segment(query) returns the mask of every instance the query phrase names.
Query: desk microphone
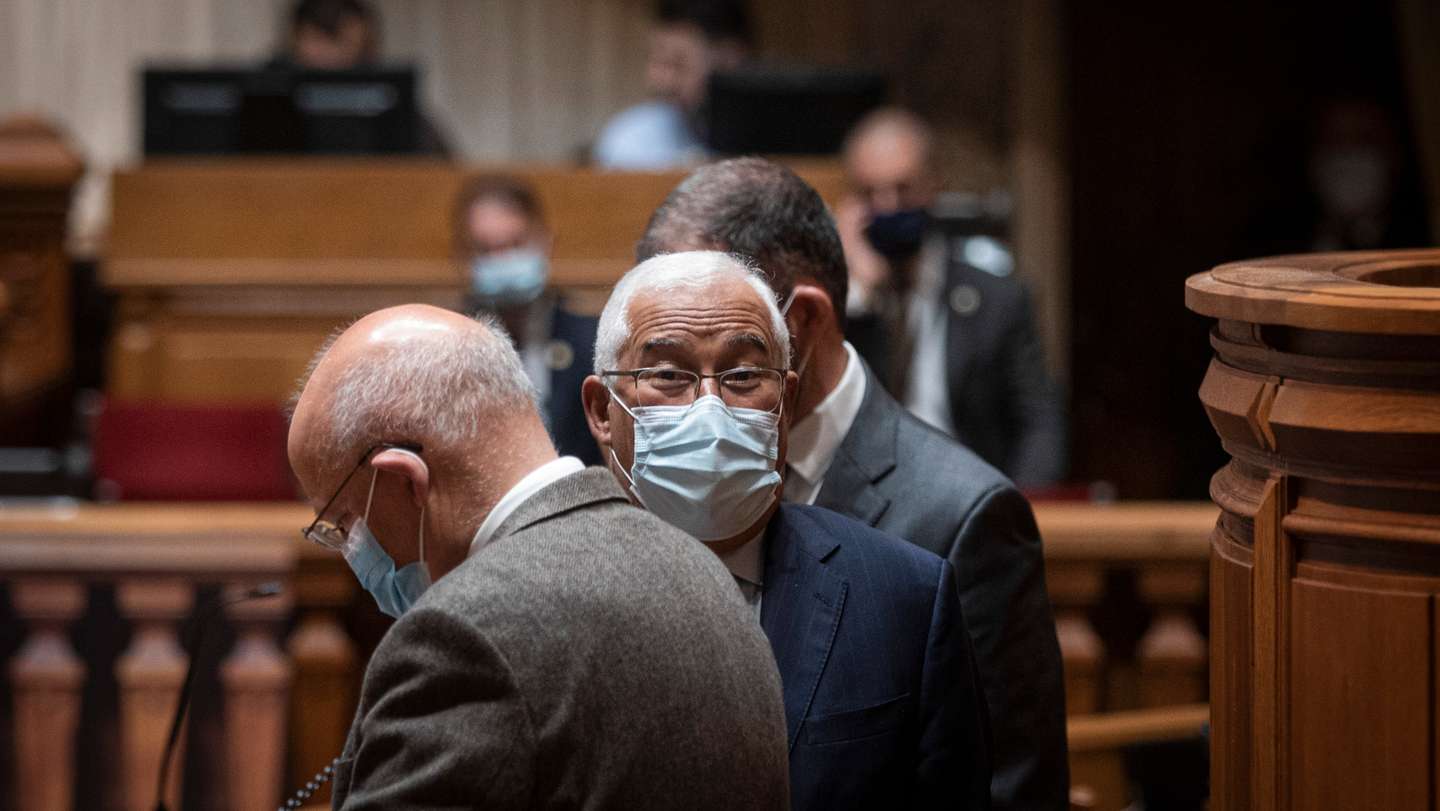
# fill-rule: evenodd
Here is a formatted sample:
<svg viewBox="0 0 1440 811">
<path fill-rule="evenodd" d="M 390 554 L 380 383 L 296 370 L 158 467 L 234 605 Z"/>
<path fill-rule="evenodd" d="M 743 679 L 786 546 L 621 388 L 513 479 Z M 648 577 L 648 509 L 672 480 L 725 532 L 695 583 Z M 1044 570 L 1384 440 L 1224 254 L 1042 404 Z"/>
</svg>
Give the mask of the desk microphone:
<svg viewBox="0 0 1440 811">
<path fill-rule="evenodd" d="M 168 740 L 160 763 L 155 811 L 169 811 L 165 801 L 165 791 L 168 780 L 170 765 L 184 715 L 188 705 L 202 649 L 205 632 L 221 609 L 245 601 L 279 595 L 283 589 L 278 582 L 270 581 L 258 585 L 235 597 L 214 602 L 199 619 L 195 627 L 191 648 L 192 652 L 184 681 L 170 729 Z"/>
</svg>

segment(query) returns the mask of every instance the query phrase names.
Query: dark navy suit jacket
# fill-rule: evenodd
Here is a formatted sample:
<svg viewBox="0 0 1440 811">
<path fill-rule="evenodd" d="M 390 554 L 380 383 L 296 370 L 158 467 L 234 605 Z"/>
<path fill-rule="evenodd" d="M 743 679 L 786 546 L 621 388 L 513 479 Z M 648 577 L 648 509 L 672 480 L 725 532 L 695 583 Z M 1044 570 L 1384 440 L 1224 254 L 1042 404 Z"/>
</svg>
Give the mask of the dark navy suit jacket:
<svg viewBox="0 0 1440 811">
<path fill-rule="evenodd" d="M 988 726 L 952 568 L 943 558 L 836 513 L 816 507 L 782 504 L 767 528 L 761 624 L 771 644 L 781 675 L 788 734 L 793 809 L 945 808 L 989 808 Z"/>
</svg>

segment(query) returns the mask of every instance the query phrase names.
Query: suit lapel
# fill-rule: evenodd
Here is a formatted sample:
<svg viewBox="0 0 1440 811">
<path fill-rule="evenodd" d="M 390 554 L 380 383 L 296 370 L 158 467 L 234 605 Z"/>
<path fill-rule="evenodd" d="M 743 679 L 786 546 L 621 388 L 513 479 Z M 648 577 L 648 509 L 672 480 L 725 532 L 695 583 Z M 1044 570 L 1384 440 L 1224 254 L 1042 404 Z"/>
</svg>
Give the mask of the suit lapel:
<svg viewBox="0 0 1440 811">
<path fill-rule="evenodd" d="M 793 750 L 825 669 L 842 615 L 848 587 L 847 581 L 831 571 L 824 561 L 840 545 L 832 540 L 808 538 L 796 531 L 787 514 L 793 508 L 783 504 L 769 526 L 766 542 L 765 589 L 762 604 L 761 625 L 771 644 L 781 676 L 789 748 Z"/>
<path fill-rule="evenodd" d="M 899 421 L 898 403 L 885 391 L 869 366 L 862 359 L 861 364 L 866 381 L 865 396 L 850 430 L 843 439 L 826 473 L 815 504 L 854 517 L 870 526 L 875 527 L 891 502 L 874 484 L 896 466 L 896 437 Z"/>
</svg>

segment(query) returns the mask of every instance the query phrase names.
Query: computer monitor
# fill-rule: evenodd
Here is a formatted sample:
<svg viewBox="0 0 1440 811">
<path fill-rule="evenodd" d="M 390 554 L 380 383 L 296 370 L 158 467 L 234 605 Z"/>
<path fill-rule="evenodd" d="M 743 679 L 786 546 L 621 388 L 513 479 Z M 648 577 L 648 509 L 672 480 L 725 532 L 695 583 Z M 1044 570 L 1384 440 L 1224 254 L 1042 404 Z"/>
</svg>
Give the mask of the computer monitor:
<svg viewBox="0 0 1440 811">
<path fill-rule="evenodd" d="M 800 66 L 755 65 L 732 71 L 713 73 L 709 80 L 704 121 L 707 145 L 719 154 L 832 154 L 840 150 L 846 135 L 863 115 L 885 102 L 886 82 L 882 74 L 869 70 Z"/>
<path fill-rule="evenodd" d="M 403 154 L 417 151 L 420 122 L 416 102 L 417 70 L 407 66 L 334 71 L 298 70 L 287 68 L 188 68 L 150 67 L 143 71 L 143 142 L 145 155 L 304 154 Z"/>
</svg>

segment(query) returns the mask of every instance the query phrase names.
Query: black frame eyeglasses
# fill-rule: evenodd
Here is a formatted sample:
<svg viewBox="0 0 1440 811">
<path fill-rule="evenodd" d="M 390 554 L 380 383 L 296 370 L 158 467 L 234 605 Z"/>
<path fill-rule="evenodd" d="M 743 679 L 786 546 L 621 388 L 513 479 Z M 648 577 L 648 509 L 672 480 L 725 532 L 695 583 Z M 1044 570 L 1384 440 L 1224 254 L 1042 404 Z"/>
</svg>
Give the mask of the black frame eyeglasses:
<svg viewBox="0 0 1440 811">
<path fill-rule="evenodd" d="M 783 400 L 786 376 L 786 371 L 778 368 L 757 366 L 741 366 L 717 373 L 705 374 L 672 367 L 651 367 L 629 370 L 608 370 L 601 373 L 601 378 L 629 377 L 634 381 L 638 406 L 672 405 L 683 406 L 691 404 L 699 398 L 701 385 L 705 379 L 717 379 L 721 400 L 731 407 L 749 408 L 769 412 L 777 412 Z M 764 385 L 763 379 L 776 383 L 775 402 L 771 404 L 747 402 L 745 394 L 747 386 Z M 659 394 L 656 402 L 647 402 L 642 395 L 648 390 L 657 393 L 670 389 L 671 394 Z"/>
<path fill-rule="evenodd" d="M 415 443 L 393 442 L 384 442 L 372 446 L 364 452 L 356 464 L 344 478 L 334 493 L 317 513 L 315 519 L 300 531 L 305 538 L 327 549 L 336 550 L 343 548 L 346 538 L 346 532 L 335 523 L 322 519 L 354 476 L 377 451 L 392 449 L 402 449 L 418 454 L 423 451 L 423 446 Z"/>
</svg>

